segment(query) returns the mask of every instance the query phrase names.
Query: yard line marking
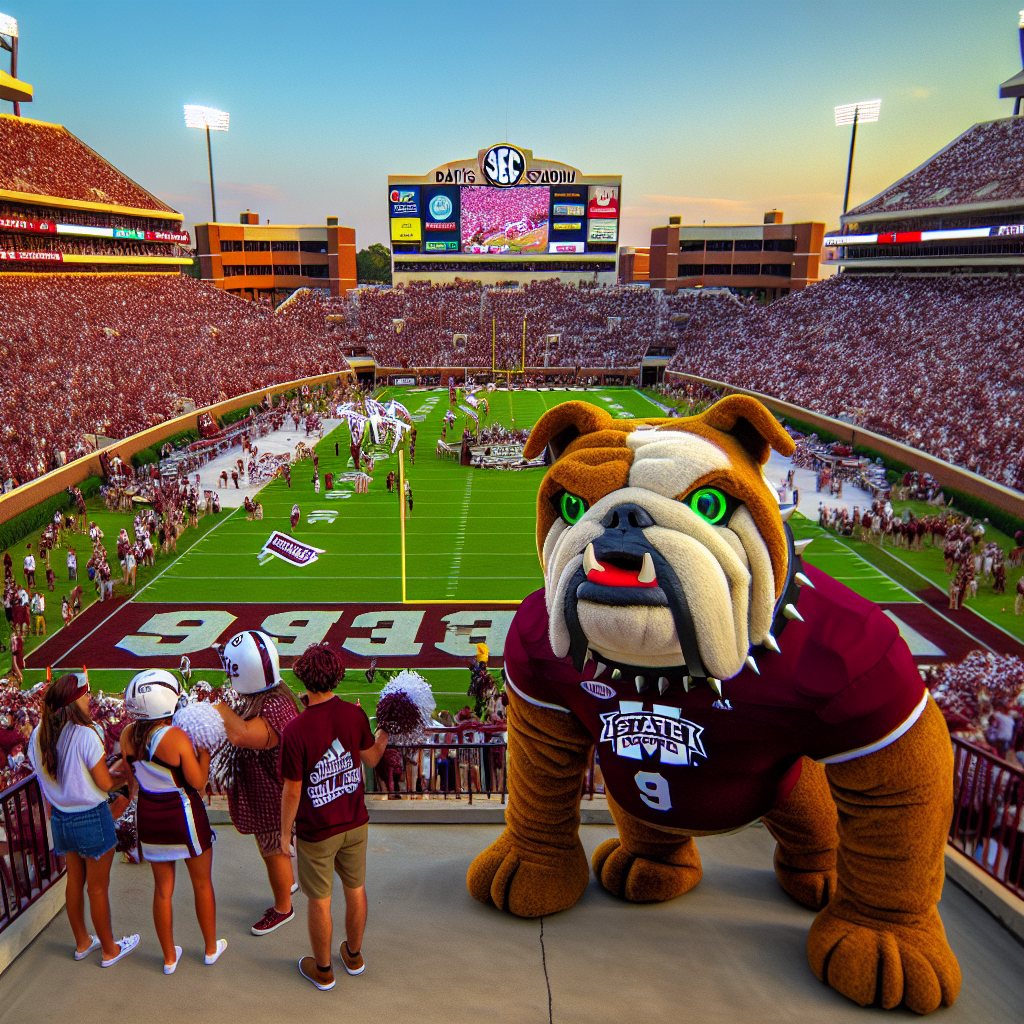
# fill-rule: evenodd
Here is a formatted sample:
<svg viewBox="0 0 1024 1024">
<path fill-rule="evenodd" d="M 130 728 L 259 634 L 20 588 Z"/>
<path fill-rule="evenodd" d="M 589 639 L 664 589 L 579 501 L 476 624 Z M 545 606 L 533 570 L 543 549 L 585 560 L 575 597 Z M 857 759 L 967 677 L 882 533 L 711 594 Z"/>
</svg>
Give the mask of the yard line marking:
<svg viewBox="0 0 1024 1024">
<path fill-rule="evenodd" d="M 471 472 L 467 474 L 467 480 L 455 548 L 449 574 L 449 580 L 447 590 L 447 596 L 452 597 L 458 585 L 459 575 L 461 568 L 461 554 L 464 547 L 474 474 Z"/>
</svg>

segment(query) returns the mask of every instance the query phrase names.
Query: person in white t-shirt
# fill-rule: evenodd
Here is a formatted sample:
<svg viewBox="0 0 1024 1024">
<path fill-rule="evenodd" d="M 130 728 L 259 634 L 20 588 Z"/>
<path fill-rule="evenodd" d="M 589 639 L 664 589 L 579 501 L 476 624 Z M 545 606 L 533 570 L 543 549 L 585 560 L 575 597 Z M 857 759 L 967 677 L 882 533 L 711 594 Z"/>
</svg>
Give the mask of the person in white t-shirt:
<svg viewBox="0 0 1024 1024">
<path fill-rule="evenodd" d="M 31 549 L 31 542 L 28 546 L 28 553 L 25 557 L 23 563 L 25 577 L 27 585 L 31 587 L 35 586 L 36 561 Z"/>
<path fill-rule="evenodd" d="M 128 935 L 117 941 L 113 938 L 108 892 L 110 870 L 116 847 L 114 824 L 107 800 L 109 791 L 124 784 L 124 771 L 112 775 L 106 764 L 103 740 L 89 713 L 90 691 L 86 677 L 68 673 L 54 680 L 46 689 L 41 720 L 29 739 L 29 754 L 42 791 L 51 807 L 50 821 L 55 853 L 65 856 L 67 868 L 66 911 L 76 941 L 75 960 L 82 960 L 96 949 L 102 949 L 102 967 L 109 967 L 134 950 L 139 942 L 139 934 Z M 88 933 L 84 917 L 86 885 L 88 886 L 91 916 L 96 935 Z"/>
</svg>

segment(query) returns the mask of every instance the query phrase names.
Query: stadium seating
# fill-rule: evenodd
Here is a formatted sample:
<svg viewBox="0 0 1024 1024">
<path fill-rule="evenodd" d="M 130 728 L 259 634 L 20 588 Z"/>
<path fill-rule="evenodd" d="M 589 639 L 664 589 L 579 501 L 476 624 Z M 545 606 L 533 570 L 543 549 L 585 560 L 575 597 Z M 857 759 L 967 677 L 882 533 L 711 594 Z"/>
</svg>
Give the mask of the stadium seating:
<svg viewBox="0 0 1024 1024">
<path fill-rule="evenodd" d="M 742 306 L 726 300 L 699 303 L 685 327 L 679 348 L 669 368 L 756 390 L 831 416 L 847 415 L 861 425 L 1010 486 L 1024 490 L 1024 420 L 1019 409 L 1024 389 L 1024 352 L 1019 325 L 1024 314 L 1024 281 L 999 277 L 839 276 L 766 307 Z"/>
<path fill-rule="evenodd" d="M 978 201 L 994 202 L 1019 196 L 1024 172 L 1024 119 L 1007 118 L 976 125 L 916 170 L 868 202 L 850 211 L 851 215 L 914 210 L 930 207 L 945 207 Z M 909 226 L 887 222 L 885 230 L 908 230 Z"/>
<path fill-rule="evenodd" d="M 328 314 L 346 311 L 348 344 L 364 346 L 382 367 L 491 366 L 493 338 L 496 342 L 495 364 L 500 368 L 518 368 L 522 363 L 523 318 L 526 322 L 526 366 L 538 366 L 547 365 L 616 368 L 637 368 L 650 343 L 674 336 L 665 314 L 668 308 L 656 293 L 640 288 L 580 288 L 555 281 L 533 282 L 520 289 L 485 288 L 477 282 L 458 281 L 452 284 L 422 285 L 384 290 L 362 290 L 354 303 L 347 306 L 312 293 L 289 305 L 287 315 L 297 317 L 310 330 Z M 545 335 L 561 335 L 545 347 Z"/>
<path fill-rule="evenodd" d="M 60 197 L 77 201 L 106 203 L 135 208 L 172 211 L 168 207 L 123 174 L 61 126 L 45 124 L 3 115 L 0 119 L 0 189 Z"/>
<path fill-rule="evenodd" d="M 346 368 L 336 340 L 324 331 L 305 331 L 299 322 L 180 275 L 72 275 L 28 276 L 0 274 L 0 480 L 14 477 L 23 482 L 51 468 L 58 449 L 71 458 L 84 453 L 83 435 L 90 432 L 121 438 L 171 416 L 176 396 L 190 398 L 198 407 L 282 381 Z"/>
</svg>

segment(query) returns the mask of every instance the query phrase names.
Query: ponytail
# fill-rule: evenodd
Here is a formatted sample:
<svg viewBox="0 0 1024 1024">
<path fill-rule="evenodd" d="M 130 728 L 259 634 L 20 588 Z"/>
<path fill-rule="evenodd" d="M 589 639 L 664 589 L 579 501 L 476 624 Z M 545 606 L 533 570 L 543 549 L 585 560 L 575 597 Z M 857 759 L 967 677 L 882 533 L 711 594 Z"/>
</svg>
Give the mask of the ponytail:
<svg viewBox="0 0 1024 1024">
<path fill-rule="evenodd" d="M 61 782 L 62 768 L 58 755 L 58 742 L 66 725 L 70 723 L 90 727 L 93 721 L 91 715 L 80 708 L 74 700 L 76 692 L 82 687 L 76 674 L 66 674 L 51 683 L 47 688 L 43 703 L 39 731 L 39 744 L 43 769 L 57 783 Z"/>
</svg>

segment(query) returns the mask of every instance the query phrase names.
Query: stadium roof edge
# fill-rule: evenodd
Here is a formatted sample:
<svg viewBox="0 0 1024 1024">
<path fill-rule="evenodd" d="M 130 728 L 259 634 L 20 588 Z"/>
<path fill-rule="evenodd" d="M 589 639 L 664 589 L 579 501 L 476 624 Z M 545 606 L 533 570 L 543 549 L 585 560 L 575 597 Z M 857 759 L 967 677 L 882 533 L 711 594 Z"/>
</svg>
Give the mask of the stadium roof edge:
<svg viewBox="0 0 1024 1024">
<path fill-rule="evenodd" d="M 841 224 L 869 221 L 907 220 L 908 218 L 930 216 L 939 216 L 948 214 L 979 213 L 1003 209 L 1024 207 L 1024 195 L 1015 198 L 996 201 L 958 204 L 953 206 L 924 207 L 894 211 L 877 212 L 869 211 L 854 216 L 849 214 L 841 218 Z"/>
<path fill-rule="evenodd" d="M 869 199 L 840 217 L 841 224 L 854 222 L 869 214 L 880 219 L 905 219 L 911 211 L 903 210 L 876 214 L 863 210 L 872 204 L 926 167 L 943 153 L 950 149 L 981 125 L 1009 119 L 1003 117 L 989 122 L 977 122 L 963 132 L 916 167 Z M 963 209 L 959 205 L 956 209 Z"/>
<path fill-rule="evenodd" d="M 157 217 L 161 219 L 184 221 L 184 215 L 170 208 L 145 188 L 114 165 L 72 132 L 64 125 L 35 119 L 18 117 L 12 114 L 0 113 L 0 118 L 20 123 L 26 123 L 62 131 L 73 139 L 119 175 L 153 200 L 154 207 L 128 207 L 115 204 L 94 202 L 47 195 L 42 193 L 0 189 L 0 198 L 21 202 L 29 202 L 67 208 L 75 208 L 136 216 Z"/>
</svg>

